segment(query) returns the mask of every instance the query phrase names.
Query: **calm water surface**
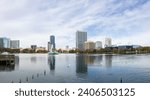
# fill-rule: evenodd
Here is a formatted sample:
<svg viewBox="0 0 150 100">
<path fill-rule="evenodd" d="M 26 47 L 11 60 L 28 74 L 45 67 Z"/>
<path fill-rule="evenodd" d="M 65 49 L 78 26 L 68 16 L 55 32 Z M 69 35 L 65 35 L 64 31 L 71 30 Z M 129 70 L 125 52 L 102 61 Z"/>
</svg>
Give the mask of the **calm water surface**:
<svg viewBox="0 0 150 100">
<path fill-rule="evenodd" d="M 14 67 L 4 66 L 0 66 L 0 83 L 17 82 L 15 83 L 20 82 L 27 83 L 25 82 L 34 83 L 69 83 L 67 82 L 76 83 L 86 82 L 95 83 L 119 83 L 122 77 L 122 81 L 126 83 L 150 83 L 150 55 L 146 54 L 132 55 L 115 55 L 93 54 L 87 55 L 65 54 L 61 54 L 53 56 L 50 56 L 46 54 L 16 54 L 16 62 Z"/>
</svg>

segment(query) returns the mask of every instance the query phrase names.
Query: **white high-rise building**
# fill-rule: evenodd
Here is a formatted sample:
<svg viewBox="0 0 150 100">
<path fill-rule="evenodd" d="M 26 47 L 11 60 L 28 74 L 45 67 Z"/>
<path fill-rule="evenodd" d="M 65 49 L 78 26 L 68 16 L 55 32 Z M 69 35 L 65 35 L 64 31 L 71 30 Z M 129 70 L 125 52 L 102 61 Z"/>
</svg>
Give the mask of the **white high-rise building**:
<svg viewBox="0 0 150 100">
<path fill-rule="evenodd" d="M 10 48 L 15 49 L 19 49 L 20 47 L 20 41 L 18 40 L 11 40 L 10 43 Z"/>
<path fill-rule="evenodd" d="M 48 45 L 47 48 L 48 46 L 48 51 L 55 51 L 56 49 L 55 36 L 53 35 L 50 36 L 50 42 L 49 40 Z"/>
<path fill-rule="evenodd" d="M 105 47 L 111 47 L 112 46 L 112 42 L 111 38 L 105 38 Z"/>
<path fill-rule="evenodd" d="M 102 48 L 102 42 L 100 41 L 96 41 L 95 44 L 95 49 L 99 49 Z"/>
<path fill-rule="evenodd" d="M 76 34 L 76 48 L 80 50 L 84 50 L 84 44 L 87 40 L 87 32 L 77 31 Z"/>
</svg>

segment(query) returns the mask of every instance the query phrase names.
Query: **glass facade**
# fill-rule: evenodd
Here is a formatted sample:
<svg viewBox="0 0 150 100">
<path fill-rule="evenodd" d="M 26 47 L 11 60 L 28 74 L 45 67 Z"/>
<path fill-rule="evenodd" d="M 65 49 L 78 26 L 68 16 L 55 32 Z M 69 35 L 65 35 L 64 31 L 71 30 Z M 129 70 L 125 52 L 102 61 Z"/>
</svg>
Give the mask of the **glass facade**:
<svg viewBox="0 0 150 100">
<path fill-rule="evenodd" d="M 20 48 L 20 41 L 18 40 L 11 40 L 10 45 L 11 48 L 16 49 Z"/>
<path fill-rule="evenodd" d="M 0 47 L 3 48 L 10 48 L 10 40 L 11 39 L 7 38 L 3 37 L 5 38 L 0 38 Z"/>
<path fill-rule="evenodd" d="M 50 38 L 50 44 L 51 44 L 53 49 L 56 49 L 55 40 L 55 36 L 51 35 Z"/>
<path fill-rule="evenodd" d="M 87 32 L 85 32 L 77 31 L 76 34 L 76 48 L 80 50 L 84 50 L 84 44 L 87 40 Z"/>
</svg>

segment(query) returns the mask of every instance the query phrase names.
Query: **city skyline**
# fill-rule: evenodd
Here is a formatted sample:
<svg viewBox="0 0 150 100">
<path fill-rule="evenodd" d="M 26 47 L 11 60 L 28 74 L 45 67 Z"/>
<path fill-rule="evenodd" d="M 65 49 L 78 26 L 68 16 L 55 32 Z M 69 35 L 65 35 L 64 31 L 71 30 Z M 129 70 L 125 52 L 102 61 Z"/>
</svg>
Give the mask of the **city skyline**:
<svg viewBox="0 0 150 100">
<path fill-rule="evenodd" d="M 135 44 L 146 46 L 150 46 L 150 32 L 149 28 L 150 22 L 150 14 L 149 7 L 150 9 L 150 4 L 149 0 L 135 0 L 137 1 L 131 0 L 107 0 L 109 1 L 103 0 L 98 1 L 96 0 L 82 0 L 78 1 L 74 0 L 66 1 L 68 0 L 62 0 L 58 2 L 55 0 L 50 0 L 52 1 L 47 0 L 43 1 L 44 0 L 13 0 L 15 1 L 7 0 L 1 0 L 0 5 L 0 22 L 1 20 L 0 28 L 0 37 L 7 37 L 11 38 L 15 40 L 20 40 L 21 44 L 20 47 L 24 48 L 28 47 L 32 44 L 37 44 L 37 45 L 46 47 L 49 40 L 49 35 L 55 35 L 56 39 L 57 48 L 65 48 L 67 44 L 70 48 L 75 46 L 75 31 L 79 30 L 87 32 L 88 36 L 88 40 L 95 41 L 93 42 L 100 41 L 104 42 L 105 37 L 111 37 L 113 41 L 112 45 L 113 44 Z"/>
</svg>

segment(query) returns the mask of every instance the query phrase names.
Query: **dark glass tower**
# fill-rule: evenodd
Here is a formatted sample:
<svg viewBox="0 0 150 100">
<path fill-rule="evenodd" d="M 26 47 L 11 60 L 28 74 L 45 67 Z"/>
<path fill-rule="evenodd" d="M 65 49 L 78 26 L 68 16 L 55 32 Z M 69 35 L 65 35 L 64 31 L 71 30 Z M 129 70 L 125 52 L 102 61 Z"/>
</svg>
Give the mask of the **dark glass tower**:
<svg viewBox="0 0 150 100">
<path fill-rule="evenodd" d="M 55 40 L 55 36 L 51 35 L 50 38 L 50 44 L 52 45 L 53 49 L 56 49 Z"/>
</svg>

